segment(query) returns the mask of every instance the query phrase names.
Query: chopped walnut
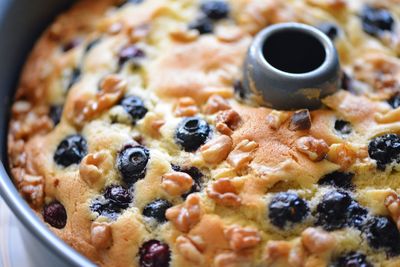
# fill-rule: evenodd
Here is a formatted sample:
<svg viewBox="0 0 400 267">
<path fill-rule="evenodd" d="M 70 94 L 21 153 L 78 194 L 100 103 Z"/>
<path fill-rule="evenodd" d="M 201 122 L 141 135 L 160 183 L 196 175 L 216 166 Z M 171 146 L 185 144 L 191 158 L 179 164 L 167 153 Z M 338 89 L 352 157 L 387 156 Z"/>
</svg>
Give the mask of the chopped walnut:
<svg viewBox="0 0 400 267">
<path fill-rule="evenodd" d="M 311 117 L 310 113 L 308 109 L 304 109 L 302 110 L 296 111 L 292 116 L 289 126 L 289 130 L 294 131 L 298 131 L 307 130 L 311 128 Z"/>
<path fill-rule="evenodd" d="M 240 205 L 241 203 L 241 199 L 238 195 L 237 191 L 231 180 L 224 178 L 223 178 L 216 181 L 209 186 L 207 190 L 207 194 L 208 196 L 219 204 L 226 206 L 236 207 Z"/>
<path fill-rule="evenodd" d="M 232 140 L 229 136 L 225 135 L 222 135 L 218 137 L 213 139 L 204 145 L 200 148 L 200 151 L 203 157 L 204 161 L 210 164 L 217 164 L 221 162 L 227 158 L 231 150 L 233 145 Z"/>
<path fill-rule="evenodd" d="M 175 108 L 175 115 L 178 117 L 190 117 L 196 115 L 199 111 L 198 106 L 197 108 L 196 103 L 193 98 L 189 97 L 183 97 L 178 99 L 178 102 Z"/>
<path fill-rule="evenodd" d="M 400 199 L 398 195 L 395 193 L 393 192 L 387 196 L 384 203 L 389 212 L 390 215 L 394 222 L 396 222 L 397 227 L 400 231 Z"/>
<path fill-rule="evenodd" d="M 325 252 L 331 249 L 335 246 L 336 242 L 334 236 L 320 229 L 310 227 L 304 230 L 301 235 L 301 240 L 303 244 L 307 249 L 309 251 L 314 254 L 317 254 Z"/>
<path fill-rule="evenodd" d="M 216 126 L 217 130 L 221 133 L 229 136 L 232 135 L 233 131 L 237 128 L 240 121 L 240 116 L 237 112 L 232 109 L 228 109 L 230 110 L 220 111 L 218 114 L 216 118 Z"/>
<path fill-rule="evenodd" d="M 347 169 L 354 164 L 358 156 L 358 152 L 356 148 L 352 147 L 350 144 L 346 143 L 341 143 L 339 144 L 332 144 L 329 149 L 329 151 L 327 155 L 327 159 L 332 162 L 337 164 L 340 165 L 342 170 L 346 170 Z"/>
<path fill-rule="evenodd" d="M 104 176 L 107 172 L 113 168 L 113 157 L 109 152 L 104 150 L 96 153 L 86 155 L 83 159 L 79 167 L 80 176 L 88 185 L 93 186 L 101 186 L 104 181 Z"/>
<path fill-rule="evenodd" d="M 266 119 L 268 124 L 272 129 L 276 130 L 285 122 L 286 122 L 289 117 L 290 116 L 288 112 L 274 110 L 270 112 Z"/>
<path fill-rule="evenodd" d="M 315 138 L 310 136 L 300 137 L 296 142 L 296 148 L 302 153 L 306 154 L 309 158 L 310 160 L 315 161 L 320 161 L 324 159 L 327 154 L 329 150 L 329 148 L 327 144 L 324 140 Z"/>
<path fill-rule="evenodd" d="M 105 249 L 109 248 L 112 244 L 112 233 L 110 225 L 107 223 L 103 223 L 93 222 L 91 228 L 91 242 L 94 247 L 98 249 Z"/>
<path fill-rule="evenodd" d="M 121 99 L 127 88 L 127 82 L 119 76 L 115 74 L 110 74 L 103 79 L 100 85 L 101 91 L 97 93 L 96 97 L 96 101 L 92 101 L 83 109 L 83 113 L 86 120 L 98 115 L 103 111 L 111 107 Z"/>
<path fill-rule="evenodd" d="M 181 195 L 189 190 L 192 186 L 194 182 L 192 178 L 189 174 L 182 172 L 171 172 L 163 175 L 162 180 L 161 187 L 169 194 L 173 196 L 177 196 Z"/>
<path fill-rule="evenodd" d="M 252 152 L 253 152 L 258 148 L 258 144 L 256 142 L 245 139 L 240 142 L 229 155 L 227 159 L 227 162 L 236 170 L 241 170 L 247 168 L 249 164 L 253 159 L 253 157 Z"/>
<path fill-rule="evenodd" d="M 217 38 L 221 41 L 224 42 L 234 42 L 238 40 L 243 37 L 244 33 L 243 32 L 240 28 L 235 26 L 219 25 L 216 29 L 215 33 Z"/>
<path fill-rule="evenodd" d="M 199 265 L 204 263 L 205 259 L 204 255 L 202 254 L 202 250 L 190 237 L 186 237 L 181 235 L 176 239 L 176 243 L 177 249 L 182 256 L 188 260 L 194 263 Z"/>
<path fill-rule="evenodd" d="M 194 30 L 189 30 L 182 28 L 180 28 L 170 32 L 169 35 L 171 39 L 177 42 L 187 43 L 188 42 L 192 42 L 196 40 L 199 36 L 199 35 L 198 31 Z"/>
<path fill-rule="evenodd" d="M 203 110 L 205 114 L 214 114 L 220 111 L 222 111 L 227 110 L 231 108 L 228 102 L 222 97 L 218 95 L 212 95 L 208 100 L 203 109 Z"/>
<path fill-rule="evenodd" d="M 307 256 L 303 246 L 300 242 L 279 241 L 272 240 L 267 243 L 265 250 L 265 259 L 267 264 L 271 265 L 282 260 L 287 263 L 288 266 L 299 267 L 303 267 Z"/>
<path fill-rule="evenodd" d="M 249 263 L 249 259 L 245 257 L 245 255 L 240 254 L 233 252 L 222 252 L 214 257 L 214 259 L 213 266 L 218 267 L 248 267 L 252 266 Z"/>
<path fill-rule="evenodd" d="M 179 231 L 184 232 L 189 232 L 200 220 L 202 212 L 201 206 L 200 199 L 199 195 L 195 194 L 190 194 L 186 200 L 183 204 L 170 208 L 166 212 L 166 217 Z"/>
<path fill-rule="evenodd" d="M 19 188 L 20 191 L 23 197 L 34 207 L 39 207 L 43 204 L 44 198 L 44 180 L 42 176 L 38 176 L 26 174 L 23 174 L 21 182 L 18 184 Z"/>
<path fill-rule="evenodd" d="M 306 0 L 306 2 L 312 5 L 314 5 L 321 8 L 328 9 L 336 11 L 341 9 L 346 8 L 347 5 L 346 0 Z"/>
<path fill-rule="evenodd" d="M 131 27 L 128 34 L 132 43 L 135 43 L 147 37 L 150 31 L 150 28 L 148 24 L 142 24 L 142 25 Z"/>
<path fill-rule="evenodd" d="M 375 118 L 376 122 L 384 124 L 389 123 L 397 122 L 400 121 L 400 108 L 396 108 L 385 113 L 378 113 L 380 112 L 375 113 Z"/>
<path fill-rule="evenodd" d="M 226 237 L 229 241 L 230 246 L 234 251 L 238 251 L 256 246 L 261 242 L 261 237 L 258 231 L 251 228 L 244 228 L 237 225 L 236 225 L 229 228 L 224 231 Z"/>
</svg>

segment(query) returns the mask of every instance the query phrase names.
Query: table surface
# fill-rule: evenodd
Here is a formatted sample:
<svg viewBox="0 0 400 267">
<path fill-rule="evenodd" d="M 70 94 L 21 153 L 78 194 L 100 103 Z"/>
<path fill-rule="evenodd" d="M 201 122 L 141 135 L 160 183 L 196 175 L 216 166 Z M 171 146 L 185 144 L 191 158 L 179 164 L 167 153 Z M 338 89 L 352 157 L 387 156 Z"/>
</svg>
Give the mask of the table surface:
<svg viewBox="0 0 400 267">
<path fill-rule="evenodd" d="M 5 203 L 0 196 L 0 267 L 33 267 L 30 263 L 19 230 L 19 226 L 16 218 L 11 212 Z"/>
</svg>

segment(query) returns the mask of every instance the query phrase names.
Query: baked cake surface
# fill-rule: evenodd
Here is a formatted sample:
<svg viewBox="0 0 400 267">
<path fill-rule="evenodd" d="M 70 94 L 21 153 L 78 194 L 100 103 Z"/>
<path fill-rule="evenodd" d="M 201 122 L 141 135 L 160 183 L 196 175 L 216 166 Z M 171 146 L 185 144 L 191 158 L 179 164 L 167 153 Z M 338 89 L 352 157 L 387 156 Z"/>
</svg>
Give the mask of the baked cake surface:
<svg viewBox="0 0 400 267">
<path fill-rule="evenodd" d="M 110 0 L 84 1 L 79 2 L 55 21 L 38 41 L 23 71 L 12 110 L 8 141 L 10 168 L 16 185 L 35 211 L 59 237 L 97 264 L 103 266 L 307 266 L 400 266 L 400 174 L 400 2 L 396 0 L 367 1 L 355 0 L 220 0 L 134 0 L 124 3 Z M 342 91 L 323 99 L 324 107 L 318 110 L 277 111 L 255 105 L 243 91 L 240 83 L 244 57 L 254 35 L 269 24 L 295 21 L 317 26 L 335 42 L 343 69 Z"/>
</svg>

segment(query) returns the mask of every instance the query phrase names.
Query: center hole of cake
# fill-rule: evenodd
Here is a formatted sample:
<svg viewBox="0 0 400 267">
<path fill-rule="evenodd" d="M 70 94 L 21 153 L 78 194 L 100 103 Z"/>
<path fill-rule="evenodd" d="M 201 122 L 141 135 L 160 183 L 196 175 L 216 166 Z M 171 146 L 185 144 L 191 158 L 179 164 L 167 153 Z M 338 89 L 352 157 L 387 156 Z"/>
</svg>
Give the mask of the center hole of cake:
<svg viewBox="0 0 400 267">
<path fill-rule="evenodd" d="M 298 74 L 310 72 L 316 69 L 322 65 L 326 58 L 326 53 L 323 44 L 314 36 L 306 32 L 298 30 L 287 30 L 274 33 L 265 40 L 263 48 L 263 55 L 267 62 L 275 68 L 281 71 L 291 73 Z"/>
</svg>

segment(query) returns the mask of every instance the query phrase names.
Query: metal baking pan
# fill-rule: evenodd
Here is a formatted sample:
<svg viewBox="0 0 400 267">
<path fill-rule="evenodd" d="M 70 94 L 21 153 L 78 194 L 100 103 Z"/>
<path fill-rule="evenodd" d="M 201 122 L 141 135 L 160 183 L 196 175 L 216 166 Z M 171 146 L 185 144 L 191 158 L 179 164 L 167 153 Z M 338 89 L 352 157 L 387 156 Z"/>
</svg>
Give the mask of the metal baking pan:
<svg viewBox="0 0 400 267">
<path fill-rule="evenodd" d="M 0 91 L 1 95 L 0 102 L 0 172 L 0 194 L 19 221 L 20 230 L 24 240 L 26 250 L 32 261 L 32 265 L 44 267 L 49 266 L 94 266 L 91 262 L 79 254 L 66 244 L 49 230 L 46 225 L 41 222 L 18 192 L 13 183 L 8 170 L 7 139 L 9 112 L 22 67 L 36 40 L 57 14 L 68 7 L 74 1 L 68 0 L 0 0 Z"/>
</svg>

